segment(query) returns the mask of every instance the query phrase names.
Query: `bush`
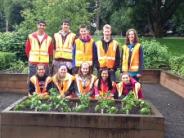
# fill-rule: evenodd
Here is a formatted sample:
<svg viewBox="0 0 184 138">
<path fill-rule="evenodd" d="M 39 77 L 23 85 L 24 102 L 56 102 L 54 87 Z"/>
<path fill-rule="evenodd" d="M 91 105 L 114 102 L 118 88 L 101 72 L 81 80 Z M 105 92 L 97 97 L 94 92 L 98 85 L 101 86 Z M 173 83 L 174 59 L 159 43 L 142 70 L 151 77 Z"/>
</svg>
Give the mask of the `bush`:
<svg viewBox="0 0 184 138">
<path fill-rule="evenodd" d="M 158 41 L 154 40 L 148 41 L 149 40 L 145 40 L 140 43 L 143 45 L 144 57 L 144 64 L 145 68 L 152 68 L 156 69 L 163 68 L 169 68 L 169 56 L 168 52 L 167 48 L 168 49 L 165 45 L 161 45 Z"/>
<path fill-rule="evenodd" d="M 10 67 L 6 70 L 9 72 L 13 72 L 16 73 L 14 72 L 19 73 L 26 73 L 24 74 L 28 73 L 28 68 L 27 63 L 24 62 L 20 60 L 17 60 L 17 61 L 10 63 Z"/>
<path fill-rule="evenodd" d="M 25 36 L 25 35 L 18 32 L 6 32 L 4 33 L 0 33 L 0 51 L 7 52 L 12 52 L 16 54 L 16 59 L 24 60 L 26 59 L 24 50 L 25 46 L 24 47 L 25 40 L 27 36 Z"/>
<path fill-rule="evenodd" d="M 5 52 L 0 52 L 0 70 L 4 70 L 5 69 L 10 68 L 11 63 L 15 62 L 16 58 L 16 57 L 15 53 Z"/>
<path fill-rule="evenodd" d="M 184 55 L 183 55 L 179 57 L 176 57 L 174 56 L 170 58 L 169 63 L 170 67 L 172 72 L 176 73 L 176 74 L 184 76 Z"/>
</svg>

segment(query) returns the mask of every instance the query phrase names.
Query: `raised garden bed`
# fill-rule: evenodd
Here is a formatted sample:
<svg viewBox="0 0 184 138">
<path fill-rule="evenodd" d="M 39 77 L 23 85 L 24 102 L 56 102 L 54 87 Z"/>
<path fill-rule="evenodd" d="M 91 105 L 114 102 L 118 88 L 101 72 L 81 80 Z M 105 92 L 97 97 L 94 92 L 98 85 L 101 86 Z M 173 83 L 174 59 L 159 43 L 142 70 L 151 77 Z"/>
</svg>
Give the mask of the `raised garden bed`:
<svg viewBox="0 0 184 138">
<path fill-rule="evenodd" d="M 6 109 L 1 113 L 1 138 L 9 138 L 13 137 L 24 138 L 52 138 L 50 137 L 57 138 L 61 137 L 72 138 L 79 138 L 83 137 L 88 138 L 124 138 L 122 137 L 131 138 L 135 137 L 138 138 L 164 138 L 164 118 L 155 107 L 151 104 L 152 115 L 128 114 L 130 115 L 122 114 L 111 114 L 91 113 L 61 112 L 46 112 L 24 111 L 12 111 L 18 103 L 26 98 L 23 98 L 13 104 Z"/>
</svg>

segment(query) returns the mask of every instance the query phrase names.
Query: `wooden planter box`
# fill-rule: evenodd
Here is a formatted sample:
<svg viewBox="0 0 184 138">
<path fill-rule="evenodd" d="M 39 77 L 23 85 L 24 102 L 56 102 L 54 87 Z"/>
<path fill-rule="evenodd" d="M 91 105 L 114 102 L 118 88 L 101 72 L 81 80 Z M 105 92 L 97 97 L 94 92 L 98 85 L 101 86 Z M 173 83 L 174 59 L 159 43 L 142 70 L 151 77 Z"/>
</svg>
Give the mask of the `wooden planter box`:
<svg viewBox="0 0 184 138">
<path fill-rule="evenodd" d="M 165 87 L 169 89 L 174 92 L 180 96 L 184 98 L 184 78 L 182 78 L 179 76 L 167 71 L 162 71 L 161 73 L 160 80 L 160 84 Z"/>
<path fill-rule="evenodd" d="M 164 119 L 157 109 L 152 105 L 151 106 L 153 113 L 153 115 L 140 115 L 110 114 L 88 113 L 77 113 L 73 112 L 69 113 L 55 112 L 42 112 L 20 111 L 10 111 L 14 106 L 22 100 L 22 99 L 10 106 L 2 112 L 0 117 L 1 125 L 1 138 L 51 138 L 111 138 L 164 138 Z"/>
</svg>

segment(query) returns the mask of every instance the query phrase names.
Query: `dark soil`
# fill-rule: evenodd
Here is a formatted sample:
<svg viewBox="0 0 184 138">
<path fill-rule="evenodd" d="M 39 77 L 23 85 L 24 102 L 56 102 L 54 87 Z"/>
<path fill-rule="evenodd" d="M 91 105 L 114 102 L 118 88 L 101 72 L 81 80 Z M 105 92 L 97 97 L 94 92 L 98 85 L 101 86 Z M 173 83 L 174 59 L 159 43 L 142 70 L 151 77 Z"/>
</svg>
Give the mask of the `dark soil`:
<svg viewBox="0 0 184 138">
<path fill-rule="evenodd" d="M 143 87 L 145 99 L 151 101 L 163 115 L 165 118 L 165 138 L 184 138 L 184 99 L 171 91 L 163 87 L 158 84 L 143 84 Z M 21 97 L 25 96 L 21 94 L 8 93 L 4 93 L 0 92 L 0 111 L 1 111 L 6 107 L 11 104 L 15 101 Z"/>
</svg>

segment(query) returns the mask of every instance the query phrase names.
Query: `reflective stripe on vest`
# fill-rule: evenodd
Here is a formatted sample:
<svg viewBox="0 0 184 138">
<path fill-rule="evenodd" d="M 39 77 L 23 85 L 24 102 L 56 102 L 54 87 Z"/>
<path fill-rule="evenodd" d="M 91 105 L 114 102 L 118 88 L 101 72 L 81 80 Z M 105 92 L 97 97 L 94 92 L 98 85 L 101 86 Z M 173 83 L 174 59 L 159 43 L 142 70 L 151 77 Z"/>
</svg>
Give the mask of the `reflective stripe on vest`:
<svg viewBox="0 0 184 138">
<path fill-rule="evenodd" d="M 68 73 L 67 73 L 65 78 L 63 78 L 65 79 L 60 82 L 59 83 L 56 76 L 58 75 L 56 73 L 53 77 L 53 82 L 56 86 L 58 89 L 60 94 L 63 95 L 67 92 L 68 92 L 68 91 L 73 80 L 73 76 Z"/>
<path fill-rule="evenodd" d="M 47 77 L 45 81 L 44 88 L 43 88 L 41 92 L 41 90 L 38 79 L 37 79 L 36 75 L 35 75 L 31 77 L 30 80 L 34 85 L 35 87 L 35 92 L 38 94 L 47 92 L 47 86 L 51 81 L 52 80 L 51 77 Z"/>
<path fill-rule="evenodd" d="M 93 57 L 93 42 L 94 42 L 92 38 L 89 42 L 83 43 L 85 42 L 83 42 L 78 38 L 79 39 L 76 39 L 75 43 L 76 45 L 75 63 L 78 68 L 83 62 L 87 62 L 91 65 L 92 65 Z"/>
<path fill-rule="evenodd" d="M 56 50 L 55 48 L 54 58 L 62 58 L 71 60 L 72 58 L 72 47 L 75 36 L 75 34 L 73 33 L 69 33 L 67 36 L 65 42 L 64 40 L 64 44 L 63 41 L 62 37 L 60 33 L 59 31 L 59 33 L 55 33 L 54 35 Z"/>
<path fill-rule="evenodd" d="M 33 35 L 34 34 L 30 34 L 29 36 L 29 40 L 31 45 L 31 47 L 29 55 L 29 61 L 32 62 L 47 63 L 49 63 L 49 52 L 48 54 L 49 47 L 51 43 L 52 39 L 50 36 L 46 36 L 48 37 L 44 39 L 40 45 L 38 41 Z"/>
<path fill-rule="evenodd" d="M 84 82 L 81 77 L 77 74 L 76 76 L 75 74 L 75 79 L 77 86 L 78 91 L 81 95 L 85 95 L 90 92 L 93 87 L 94 83 L 96 79 L 96 76 L 92 75 L 91 74 L 91 78 L 89 81 L 89 79 L 85 81 L 85 84 L 84 83 Z M 85 85 L 85 87 L 83 86 Z"/>
<path fill-rule="evenodd" d="M 129 49 L 127 45 L 125 45 L 123 46 L 123 50 L 122 65 L 122 71 L 128 72 L 126 71 L 135 72 L 139 70 L 139 55 L 140 57 L 139 53 L 140 45 L 138 42 L 134 47 L 132 53 L 131 60 L 130 58 L 131 62 L 130 60 L 130 65 L 128 65 L 129 55 Z"/>
<path fill-rule="evenodd" d="M 98 41 L 97 44 L 96 42 L 97 46 L 98 60 L 101 68 L 106 67 L 112 69 L 114 67 L 116 54 L 117 47 L 117 43 L 114 39 L 112 42 L 111 41 L 108 47 L 108 49 L 106 53 L 105 52 L 103 48 L 102 41 Z"/>
</svg>

